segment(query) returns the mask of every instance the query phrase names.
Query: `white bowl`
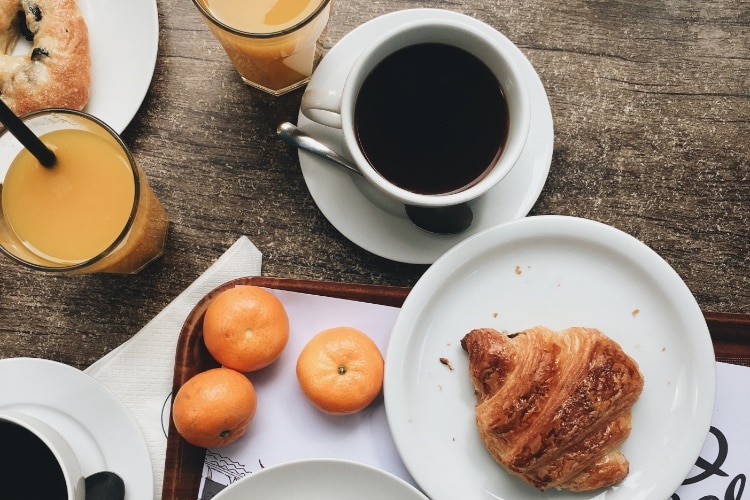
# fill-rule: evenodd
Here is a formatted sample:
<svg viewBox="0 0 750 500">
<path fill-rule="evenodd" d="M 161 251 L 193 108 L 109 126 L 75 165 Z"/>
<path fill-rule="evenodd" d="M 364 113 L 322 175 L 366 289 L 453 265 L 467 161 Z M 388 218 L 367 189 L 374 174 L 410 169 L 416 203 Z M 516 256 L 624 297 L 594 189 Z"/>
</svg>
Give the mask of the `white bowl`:
<svg viewBox="0 0 750 500">
<path fill-rule="evenodd" d="M 256 498 L 266 500 L 291 500 L 295 499 L 316 500 L 344 499 L 373 500 L 428 500 L 425 496 L 414 487 L 396 476 L 371 466 L 349 460 L 320 458 L 298 460 L 266 468 L 244 477 L 215 496 L 213 500 L 245 500 L 249 498 Z"/>
</svg>

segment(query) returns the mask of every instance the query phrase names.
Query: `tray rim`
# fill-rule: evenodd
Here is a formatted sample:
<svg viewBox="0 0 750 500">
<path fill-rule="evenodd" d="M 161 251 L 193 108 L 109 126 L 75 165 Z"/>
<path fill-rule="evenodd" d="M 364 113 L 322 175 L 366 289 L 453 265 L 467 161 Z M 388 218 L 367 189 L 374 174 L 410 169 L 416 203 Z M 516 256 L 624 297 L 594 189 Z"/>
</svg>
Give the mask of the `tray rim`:
<svg viewBox="0 0 750 500">
<path fill-rule="evenodd" d="M 392 306 L 401 306 L 411 288 L 386 285 L 375 285 L 267 277 L 250 276 L 233 279 L 214 288 L 200 300 L 187 316 L 181 328 L 176 349 L 172 389 L 169 402 L 186 380 L 197 373 L 219 365 L 207 352 L 198 331 L 202 331 L 202 319 L 208 305 L 213 298 L 224 290 L 240 285 L 249 285 L 374 303 Z M 176 431 L 170 410 L 162 494 L 162 500 L 175 499 L 173 500 L 197 499 L 206 449 L 187 443 Z"/>
<path fill-rule="evenodd" d="M 255 276 L 247 276 L 230 280 L 214 288 L 201 299 L 187 316 L 181 328 L 176 349 L 171 398 L 188 378 L 197 373 L 219 365 L 207 352 L 198 331 L 202 331 L 202 319 L 209 302 L 222 291 L 240 285 L 248 285 L 373 303 L 401 307 L 412 287 L 325 281 L 290 278 Z M 197 499 L 206 449 L 188 444 L 176 431 L 170 410 L 162 494 L 162 500 Z M 745 314 L 703 311 L 714 346 L 717 361 L 750 366 L 750 314 Z"/>
</svg>

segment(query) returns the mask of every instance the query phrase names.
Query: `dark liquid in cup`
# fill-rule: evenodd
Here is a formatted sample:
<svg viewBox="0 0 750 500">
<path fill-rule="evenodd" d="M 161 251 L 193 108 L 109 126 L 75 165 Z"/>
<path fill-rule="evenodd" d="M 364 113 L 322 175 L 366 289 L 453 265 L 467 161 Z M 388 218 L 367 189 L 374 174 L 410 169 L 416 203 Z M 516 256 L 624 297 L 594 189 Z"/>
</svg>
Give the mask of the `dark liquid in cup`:
<svg viewBox="0 0 750 500">
<path fill-rule="evenodd" d="M 26 499 L 68 500 L 65 481 L 61 467 L 51 450 L 35 435 L 23 427 L 6 421 L 0 421 L 0 441 L 2 441 L 2 450 L 0 454 L 0 498 L 9 500 Z"/>
<path fill-rule="evenodd" d="M 373 69 L 361 87 L 355 107 L 355 126 L 360 148 L 371 165 L 385 178 L 402 189 L 421 194 L 444 194 L 464 190 L 482 179 L 492 167 L 504 147 L 508 130 L 508 109 L 500 84 L 488 67 L 475 56 L 460 48 L 440 43 L 422 43 L 401 49 L 388 56 Z"/>
</svg>

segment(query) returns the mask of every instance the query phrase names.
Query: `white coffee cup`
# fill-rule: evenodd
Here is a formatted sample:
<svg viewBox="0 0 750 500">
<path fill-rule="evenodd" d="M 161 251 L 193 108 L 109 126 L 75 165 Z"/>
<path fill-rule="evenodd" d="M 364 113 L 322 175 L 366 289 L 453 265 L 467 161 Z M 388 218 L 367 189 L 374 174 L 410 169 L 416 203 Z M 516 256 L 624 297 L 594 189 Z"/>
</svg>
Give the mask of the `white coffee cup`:
<svg viewBox="0 0 750 500">
<path fill-rule="evenodd" d="M 11 424 L 7 427 L 8 432 L 20 432 L 12 426 L 29 432 L 42 442 L 53 456 L 64 479 L 66 496 L 66 500 L 85 500 L 85 479 L 82 474 L 78 460 L 73 450 L 66 440 L 55 430 L 45 423 L 38 419 L 20 412 L 9 410 L 0 410 L 0 423 Z M 51 475 L 60 473 L 52 466 L 48 472 L 39 468 L 39 463 L 34 461 L 34 457 L 30 457 L 29 463 L 20 465 L 32 468 L 38 482 L 52 481 Z M 15 484 L 23 479 L 17 476 L 7 478 L 8 470 L 0 470 L 0 484 L 5 485 L 0 489 L 7 494 L 11 487 L 26 487 L 30 489 L 32 485 Z M 6 447 L 2 453 L 20 453 L 26 450 L 16 450 L 8 449 L 9 436 L 0 435 Z M 45 478 L 46 473 L 51 474 Z"/>
<path fill-rule="evenodd" d="M 424 19 L 403 24 L 385 33 L 366 47 L 359 55 L 348 73 L 343 89 L 308 87 L 303 96 L 301 110 L 306 117 L 320 124 L 341 129 L 348 155 L 371 185 L 384 194 L 402 204 L 429 207 L 443 207 L 471 201 L 487 192 L 509 173 L 516 163 L 524 147 L 528 134 L 530 118 L 530 103 L 525 81 L 514 54 L 517 50 L 509 40 L 494 30 L 482 30 L 467 22 L 449 19 Z M 451 45 L 474 55 L 492 72 L 500 86 L 507 106 L 508 126 L 504 146 L 488 171 L 475 182 L 460 190 L 445 193 L 425 194 L 405 189 L 388 180 L 369 163 L 358 141 L 355 120 L 355 109 L 360 90 L 373 69 L 388 56 L 406 47 L 424 43 L 433 43 Z M 414 127 L 431 125 L 416 122 Z M 447 95 L 444 100 L 450 100 L 456 96 Z M 445 102 L 436 102 L 436 106 L 442 106 Z"/>
</svg>

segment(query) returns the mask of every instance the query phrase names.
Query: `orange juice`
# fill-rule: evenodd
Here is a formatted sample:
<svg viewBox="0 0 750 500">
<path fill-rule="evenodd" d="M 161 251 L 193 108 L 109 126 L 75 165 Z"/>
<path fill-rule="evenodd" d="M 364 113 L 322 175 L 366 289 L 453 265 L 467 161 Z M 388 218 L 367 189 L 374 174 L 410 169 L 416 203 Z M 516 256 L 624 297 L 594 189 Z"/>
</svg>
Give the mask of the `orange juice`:
<svg viewBox="0 0 750 500">
<path fill-rule="evenodd" d="M 66 264 L 76 264 L 97 256 L 113 244 L 124 229 L 134 208 L 135 192 L 135 180 L 126 155 L 104 139 L 87 131 L 70 129 L 53 131 L 40 138 L 56 154 L 57 162 L 53 168 L 44 167 L 25 149 L 20 152 L 9 168 L 5 178 L 2 196 L 2 209 L 9 226 L 28 249 L 45 259 Z"/>
<path fill-rule="evenodd" d="M 330 0 L 193 0 L 204 15 L 210 28 L 222 45 L 235 68 L 246 83 L 276 95 L 282 94 L 303 84 L 309 79 L 322 51 L 320 41 L 327 25 L 330 12 Z"/>
<path fill-rule="evenodd" d="M 167 215 L 148 184 L 143 174 L 114 132 L 98 125 L 81 114 L 63 112 L 64 117 L 54 130 L 38 135 L 56 157 L 56 164 L 50 168 L 42 166 L 26 149 L 21 149 L 9 163 L 0 188 L 0 243 L 4 251 L 19 260 L 39 269 L 86 272 L 135 273 L 163 253 L 168 222 Z M 39 121 L 49 118 L 42 113 Z"/>
<path fill-rule="evenodd" d="M 320 0 L 252 0 L 248 1 L 228 0 L 205 0 L 204 4 L 211 13 L 220 21 L 238 30 L 250 33 L 269 33 L 281 31 L 303 21 L 317 9 L 321 2 Z"/>
</svg>

